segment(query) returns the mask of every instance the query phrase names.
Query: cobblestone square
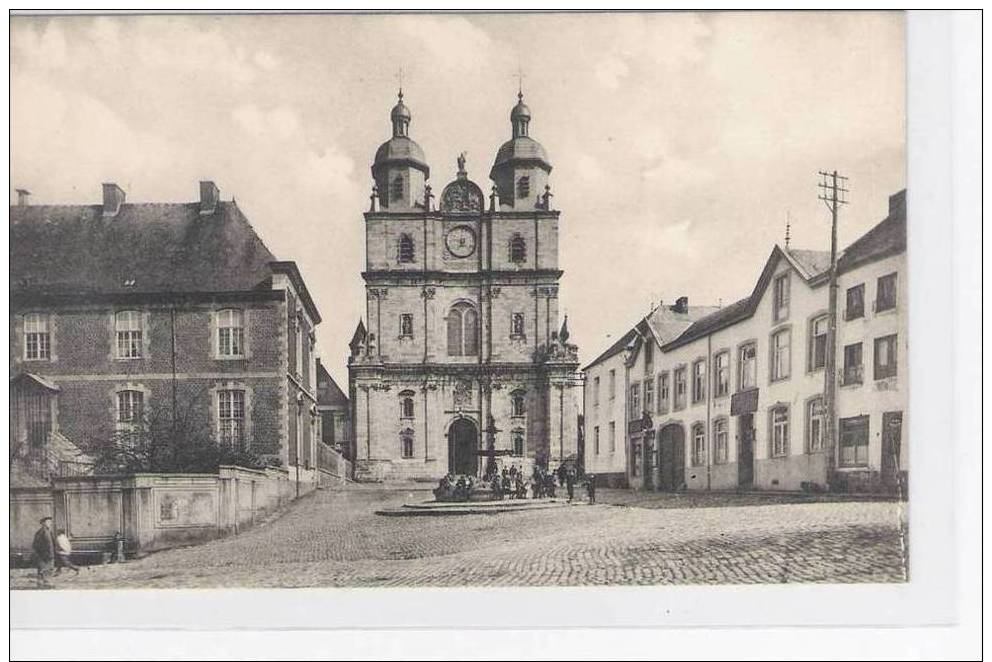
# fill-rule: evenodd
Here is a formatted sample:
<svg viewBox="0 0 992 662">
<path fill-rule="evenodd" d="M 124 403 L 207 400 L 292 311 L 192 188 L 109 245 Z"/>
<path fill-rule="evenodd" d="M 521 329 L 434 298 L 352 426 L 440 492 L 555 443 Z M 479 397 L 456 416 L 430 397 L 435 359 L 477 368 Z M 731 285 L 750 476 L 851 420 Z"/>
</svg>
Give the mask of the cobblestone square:
<svg viewBox="0 0 992 662">
<path fill-rule="evenodd" d="M 343 490 L 323 490 L 300 500 L 280 516 L 238 535 L 191 547 L 160 552 L 127 563 L 85 567 L 78 577 L 64 574 L 54 579 L 55 588 L 166 588 L 438 586 L 549 586 L 816 582 L 820 583 L 897 582 L 907 581 L 907 504 L 899 501 L 826 501 L 794 496 L 650 495 L 603 489 L 595 506 L 580 501 L 566 508 L 509 513 L 447 517 L 382 517 L 375 510 L 428 499 L 428 491 L 386 490 L 361 486 Z M 33 570 L 15 568 L 10 575 L 11 588 L 34 588 Z"/>
</svg>

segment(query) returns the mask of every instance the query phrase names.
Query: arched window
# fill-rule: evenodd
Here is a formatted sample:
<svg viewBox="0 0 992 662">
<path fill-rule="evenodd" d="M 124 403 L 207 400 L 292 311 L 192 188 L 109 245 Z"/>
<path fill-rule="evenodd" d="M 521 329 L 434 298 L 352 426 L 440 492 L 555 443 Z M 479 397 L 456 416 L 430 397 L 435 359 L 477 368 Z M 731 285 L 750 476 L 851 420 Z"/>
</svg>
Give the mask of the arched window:
<svg viewBox="0 0 992 662">
<path fill-rule="evenodd" d="M 510 262 L 519 264 L 526 261 L 526 240 L 519 234 L 515 234 L 510 238 L 509 251 L 509 256 Z"/>
<path fill-rule="evenodd" d="M 402 175 L 397 174 L 390 184 L 389 199 L 389 203 L 398 202 L 402 200 L 404 193 L 404 183 Z"/>
<path fill-rule="evenodd" d="M 117 392 L 117 423 L 118 431 L 124 433 L 131 433 L 136 431 L 143 419 L 144 411 L 144 395 L 142 391 L 134 390 L 122 390 Z"/>
<path fill-rule="evenodd" d="M 414 457 L 414 433 L 412 429 L 407 428 L 402 431 L 400 435 L 401 449 L 401 453 L 402 457 L 408 459 Z"/>
<path fill-rule="evenodd" d="M 524 456 L 524 430 L 519 428 L 513 430 L 512 437 L 513 451 L 513 455 L 518 456 Z"/>
<path fill-rule="evenodd" d="M 398 259 L 400 263 L 412 263 L 415 259 L 415 248 L 413 238 L 408 234 L 405 233 L 400 235 L 398 245 Z"/>
<path fill-rule="evenodd" d="M 518 179 L 517 186 L 517 198 L 520 199 L 527 198 L 530 194 L 530 181 L 529 176 L 522 176 Z"/>
<path fill-rule="evenodd" d="M 789 407 L 786 405 L 779 405 L 772 408 L 770 412 L 770 453 L 772 457 L 784 456 L 788 454 L 789 440 L 790 433 L 789 426 Z"/>
<path fill-rule="evenodd" d="M 511 399 L 511 415 L 514 417 L 521 417 L 525 416 L 526 409 L 525 406 L 525 395 L 523 391 L 517 391 L 512 394 Z"/>
<path fill-rule="evenodd" d="M 217 312 L 218 344 L 218 357 L 236 357 L 244 355 L 244 316 L 242 311 L 234 309 L 227 309 Z"/>
<path fill-rule="evenodd" d="M 449 312 L 447 320 L 448 332 L 448 356 L 476 356 L 478 352 L 477 326 L 477 313 L 470 303 L 461 302 L 454 305 Z"/>
<path fill-rule="evenodd" d="M 400 393 L 400 402 L 401 418 L 408 419 L 414 418 L 414 398 L 413 400 L 414 393 L 411 391 L 404 391 Z"/>
<path fill-rule="evenodd" d="M 706 461 L 705 429 L 702 423 L 698 423 L 692 426 L 692 432 L 691 461 L 693 466 L 702 466 Z"/>
<path fill-rule="evenodd" d="M 142 357 L 142 325 L 141 312 L 131 310 L 115 313 L 115 327 L 117 351 L 117 357 L 126 359 Z"/>
<path fill-rule="evenodd" d="M 714 420 L 713 427 L 714 463 L 719 464 L 728 462 L 728 423 L 726 418 L 718 418 Z"/>
<path fill-rule="evenodd" d="M 523 337 L 525 334 L 525 322 L 523 313 L 513 313 L 511 319 L 511 337 Z"/>
</svg>

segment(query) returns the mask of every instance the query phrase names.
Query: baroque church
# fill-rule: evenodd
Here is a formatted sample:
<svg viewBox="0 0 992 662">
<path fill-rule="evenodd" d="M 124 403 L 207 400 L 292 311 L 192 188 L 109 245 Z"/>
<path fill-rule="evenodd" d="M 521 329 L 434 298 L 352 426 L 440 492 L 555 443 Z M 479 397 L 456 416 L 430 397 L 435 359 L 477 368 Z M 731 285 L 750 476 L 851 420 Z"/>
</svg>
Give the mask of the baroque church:
<svg viewBox="0 0 992 662">
<path fill-rule="evenodd" d="M 531 114 L 520 93 L 510 115 L 512 137 L 499 148 L 489 174 L 492 184 L 489 196 L 468 176 L 464 155 L 457 156 L 457 173 L 436 198 L 430 183 L 430 168 L 423 150 L 410 136 L 411 115 L 401 92 L 391 113 L 392 137 L 378 148 L 371 170 L 374 182 L 370 208 L 366 213 L 366 324 L 360 321 L 350 345 L 349 374 L 353 428 L 355 480 L 436 480 L 447 473 L 482 476 L 496 462 L 501 468 L 515 465 L 529 473 L 535 465 L 552 469 L 578 458 L 582 384 L 575 345 L 568 343 L 567 319 L 559 326 L 558 287 L 563 273 L 558 264 L 559 211 L 553 208 L 549 177 L 552 167 L 544 147 L 529 135 Z"/>
</svg>

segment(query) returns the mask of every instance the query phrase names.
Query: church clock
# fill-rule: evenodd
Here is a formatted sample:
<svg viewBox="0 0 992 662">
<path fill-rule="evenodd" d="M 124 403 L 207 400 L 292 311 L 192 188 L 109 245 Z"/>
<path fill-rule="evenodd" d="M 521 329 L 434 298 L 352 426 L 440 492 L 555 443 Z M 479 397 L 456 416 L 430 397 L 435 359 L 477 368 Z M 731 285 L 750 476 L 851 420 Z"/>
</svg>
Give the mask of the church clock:
<svg viewBox="0 0 992 662">
<path fill-rule="evenodd" d="M 466 226 L 456 226 L 447 233 L 445 240 L 447 248 L 452 255 L 459 258 L 464 258 L 472 255 L 475 249 L 475 234 L 472 229 Z"/>
</svg>

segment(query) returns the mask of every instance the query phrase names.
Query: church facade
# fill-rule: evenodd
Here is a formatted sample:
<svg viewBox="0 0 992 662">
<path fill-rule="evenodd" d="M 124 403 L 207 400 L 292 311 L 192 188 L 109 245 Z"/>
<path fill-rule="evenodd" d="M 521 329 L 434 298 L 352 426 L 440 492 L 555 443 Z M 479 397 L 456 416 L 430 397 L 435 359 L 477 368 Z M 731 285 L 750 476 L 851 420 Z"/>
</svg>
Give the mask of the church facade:
<svg viewBox="0 0 992 662">
<path fill-rule="evenodd" d="M 576 347 L 568 342 L 567 320 L 559 325 L 558 287 L 562 274 L 558 262 L 559 211 L 553 209 L 549 178 L 552 167 L 544 148 L 529 135 L 530 111 L 520 98 L 511 112 L 512 137 L 499 148 L 489 175 L 492 183 L 489 195 L 467 175 L 464 156 L 458 156 L 456 177 L 435 197 L 424 152 L 408 135 L 411 116 L 401 94 L 391 114 L 392 137 L 377 150 L 372 168 L 374 184 L 369 211 L 364 216 L 366 231 L 366 314 L 350 344 L 349 372 L 356 480 L 435 480 L 448 473 L 482 476 L 493 463 L 531 470 L 536 465 L 552 468 L 578 458 L 581 386 Z"/>
</svg>

